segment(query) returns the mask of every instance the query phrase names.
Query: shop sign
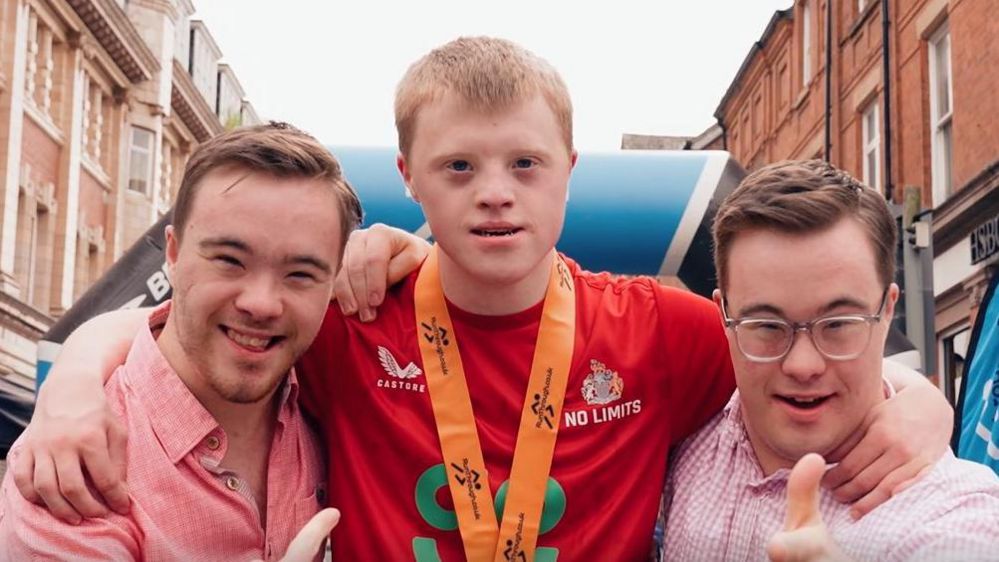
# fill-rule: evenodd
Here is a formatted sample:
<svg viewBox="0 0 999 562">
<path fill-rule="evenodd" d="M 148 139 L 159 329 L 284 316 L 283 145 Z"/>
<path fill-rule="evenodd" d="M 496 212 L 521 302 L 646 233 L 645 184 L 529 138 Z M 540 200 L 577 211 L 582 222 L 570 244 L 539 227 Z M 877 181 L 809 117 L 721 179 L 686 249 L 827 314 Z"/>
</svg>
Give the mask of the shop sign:
<svg viewBox="0 0 999 562">
<path fill-rule="evenodd" d="M 972 231 L 970 236 L 971 256 L 971 264 L 973 265 L 983 261 L 994 255 L 999 254 L 999 214 L 997 216 L 979 225 Z"/>
</svg>

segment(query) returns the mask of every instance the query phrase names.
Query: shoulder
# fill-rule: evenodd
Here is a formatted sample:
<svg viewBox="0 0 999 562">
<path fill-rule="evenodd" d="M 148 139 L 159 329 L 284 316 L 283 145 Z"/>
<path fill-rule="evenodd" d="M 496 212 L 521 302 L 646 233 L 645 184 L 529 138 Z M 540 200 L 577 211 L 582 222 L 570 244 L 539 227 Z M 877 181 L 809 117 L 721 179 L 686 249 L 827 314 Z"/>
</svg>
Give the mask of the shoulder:
<svg viewBox="0 0 999 562">
<path fill-rule="evenodd" d="M 960 516 L 960 510 L 969 509 L 984 510 L 999 519 L 999 477 L 989 468 L 980 464 L 957 458 L 948 450 L 927 475 L 917 481 L 910 487 L 896 495 L 884 506 L 893 509 L 905 509 L 909 507 L 917 507 L 919 512 L 930 518 Z"/>
<path fill-rule="evenodd" d="M 583 269 L 577 264 L 566 258 L 566 262 L 570 266 L 580 298 L 585 302 L 599 302 L 602 306 L 610 308 L 631 305 L 643 305 L 654 308 L 668 316 L 683 317 L 699 317 L 717 319 L 717 312 L 711 300 L 686 290 L 661 284 L 655 277 L 617 275 L 605 272 L 593 272 Z"/>
</svg>

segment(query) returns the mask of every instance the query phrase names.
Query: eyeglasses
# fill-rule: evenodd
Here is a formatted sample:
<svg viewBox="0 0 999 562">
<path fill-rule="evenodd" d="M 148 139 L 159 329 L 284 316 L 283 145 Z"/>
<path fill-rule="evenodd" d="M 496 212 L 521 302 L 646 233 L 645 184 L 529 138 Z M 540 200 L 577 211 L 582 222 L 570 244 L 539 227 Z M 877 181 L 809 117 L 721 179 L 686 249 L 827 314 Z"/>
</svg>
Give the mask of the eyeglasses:
<svg viewBox="0 0 999 562">
<path fill-rule="evenodd" d="M 871 315 L 863 314 L 852 314 L 823 317 L 806 322 L 790 323 L 780 318 L 730 318 L 726 309 L 726 300 L 722 298 L 722 310 L 725 326 L 734 330 L 738 347 L 746 358 L 754 362 L 767 363 L 780 361 L 788 354 L 793 345 L 796 333 L 802 331 L 807 332 L 815 348 L 827 359 L 845 361 L 857 358 L 866 350 L 871 338 L 873 325 L 880 322 L 887 302 L 888 289 L 886 287 L 876 314 Z"/>
</svg>

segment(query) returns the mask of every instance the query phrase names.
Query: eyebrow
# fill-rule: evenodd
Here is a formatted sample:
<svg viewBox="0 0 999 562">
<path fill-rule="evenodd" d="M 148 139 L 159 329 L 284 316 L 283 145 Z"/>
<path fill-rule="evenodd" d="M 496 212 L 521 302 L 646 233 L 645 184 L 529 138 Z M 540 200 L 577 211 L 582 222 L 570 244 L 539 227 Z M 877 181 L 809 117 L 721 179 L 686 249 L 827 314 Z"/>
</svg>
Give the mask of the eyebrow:
<svg viewBox="0 0 999 562">
<path fill-rule="evenodd" d="M 199 249 L 204 249 L 227 248 L 238 250 L 247 253 L 252 254 L 251 250 L 247 244 L 239 239 L 226 237 L 214 237 L 204 239 L 198 242 Z"/>
<path fill-rule="evenodd" d="M 850 307 L 865 310 L 869 307 L 869 305 L 853 297 L 845 296 L 836 299 L 826 304 L 819 309 L 818 316 L 821 316 L 839 308 Z M 778 307 L 770 304 L 762 303 L 752 304 L 739 310 L 739 318 L 745 318 L 760 314 L 770 314 L 781 317 L 785 317 L 784 311 Z"/>
<path fill-rule="evenodd" d="M 222 248 L 226 248 L 236 250 L 253 256 L 253 250 L 244 242 L 236 238 L 224 237 L 214 237 L 201 240 L 198 244 L 199 248 L 206 250 Z M 332 266 L 326 261 L 314 256 L 306 254 L 298 254 L 286 257 L 283 261 L 286 265 L 302 265 L 314 267 L 328 274 L 332 273 Z"/>
</svg>

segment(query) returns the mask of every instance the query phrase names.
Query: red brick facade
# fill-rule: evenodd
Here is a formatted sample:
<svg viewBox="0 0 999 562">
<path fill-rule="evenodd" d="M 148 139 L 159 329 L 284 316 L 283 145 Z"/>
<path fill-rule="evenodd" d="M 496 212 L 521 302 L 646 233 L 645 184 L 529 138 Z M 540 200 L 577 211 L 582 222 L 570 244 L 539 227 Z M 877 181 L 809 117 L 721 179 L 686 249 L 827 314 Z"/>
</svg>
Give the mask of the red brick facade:
<svg viewBox="0 0 999 562">
<path fill-rule="evenodd" d="M 971 326 L 985 285 L 995 269 L 997 257 L 972 266 L 967 237 L 972 228 L 999 214 L 999 127 L 994 126 L 999 105 L 999 6 L 995 0 L 888 0 L 889 87 L 892 198 L 900 203 L 904 188 L 917 187 L 923 209 L 933 209 L 934 294 L 936 298 L 936 330 L 940 353 L 955 335 Z M 857 0 L 832 3 L 831 108 L 826 114 L 826 0 L 795 0 L 793 7 L 776 13 L 759 41 L 754 44 L 716 112 L 728 150 L 749 170 L 781 159 L 822 157 L 825 152 L 825 128 L 828 117 L 831 141 L 830 161 L 860 178 L 865 178 L 865 153 L 876 149 L 877 174 L 868 174 L 869 183 L 884 189 L 886 160 L 884 68 L 881 0 L 869 0 L 861 7 Z M 943 120 L 933 123 L 935 91 L 933 58 L 939 36 L 949 33 L 951 169 L 950 195 L 939 189 L 934 201 L 934 169 L 943 170 L 938 129 Z M 877 139 L 865 144 L 864 114 L 877 106 Z M 948 373 L 948 356 L 928 371 Z"/>
</svg>

